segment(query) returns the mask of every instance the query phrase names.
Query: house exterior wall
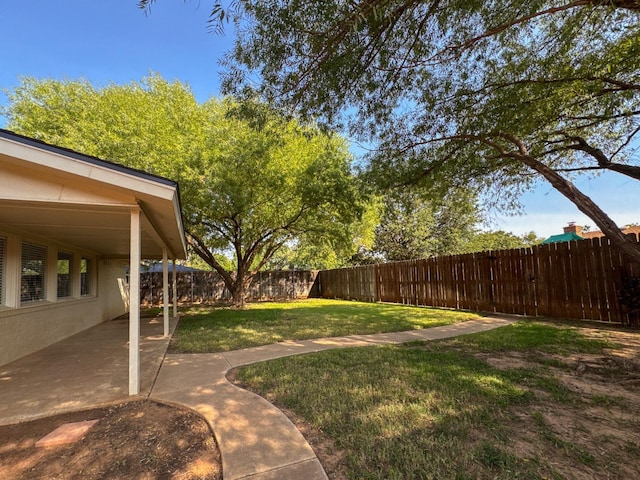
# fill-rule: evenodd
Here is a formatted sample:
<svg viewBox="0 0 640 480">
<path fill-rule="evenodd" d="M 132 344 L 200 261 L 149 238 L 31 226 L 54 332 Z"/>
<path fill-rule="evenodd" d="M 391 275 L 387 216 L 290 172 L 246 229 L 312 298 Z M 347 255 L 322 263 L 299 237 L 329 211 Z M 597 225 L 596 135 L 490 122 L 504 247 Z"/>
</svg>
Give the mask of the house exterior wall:
<svg viewBox="0 0 640 480">
<path fill-rule="evenodd" d="M 128 265 L 128 261 L 118 260 L 103 260 L 99 262 L 98 275 L 98 295 L 100 299 L 103 316 L 101 321 L 113 319 L 129 311 L 128 294 L 128 285 L 126 281 L 126 269 Z"/>
<path fill-rule="evenodd" d="M 640 235 L 640 225 L 634 225 L 627 227 L 621 229 L 622 233 L 626 235 L 633 234 Z M 582 236 L 587 239 L 594 238 L 601 238 L 606 235 L 602 232 L 598 230 L 595 231 L 583 232 Z"/>
<path fill-rule="evenodd" d="M 32 240 L 13 233 L 5 234 L 0 228 L 0 234 L 8 240 L 5 262 L 6 266 L 2 282 L 6 286 L 4 304 L 0 306 L 0 366 L 8 363 L 82 331 L 101 322 L 115 318 L 127 311 L 127 304 L 123 296 L 126 262 L 121 260 L 104 260 L 97 256 L 75 250 L 69 246 L 61 247 L 36 239 L 39 244 L 47 247 L 48 256 L 46 276 L 47 292 L 45 300 L 34 302 L 22 302 L 20 297 L 21 281 L 21 247 L 23 242 Z M 71 297 L 60 299 L 56 298 L 56 292 L 50 292 L 56 285 L 57 266 L 55 254 L 59 249 L 73 253 L 75 270 L 72 282 L 73 290 Z M 90 294 L 82 296 L 80 290 L 80 275 L 79 266 L 81 257 L 89 258 L 91 262 L 90 281 L 91 287 Z"/>
</svg>

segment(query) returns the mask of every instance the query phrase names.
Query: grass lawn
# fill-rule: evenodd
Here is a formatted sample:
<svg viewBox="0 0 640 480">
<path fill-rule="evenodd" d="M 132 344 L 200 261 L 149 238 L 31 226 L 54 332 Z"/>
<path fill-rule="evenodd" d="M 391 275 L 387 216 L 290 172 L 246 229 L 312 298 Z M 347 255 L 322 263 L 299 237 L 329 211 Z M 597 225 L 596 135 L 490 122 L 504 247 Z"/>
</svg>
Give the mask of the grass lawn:
<svg viewBox="0 0 640 480">
<path fill-rule="evenodd" d="M 637 459 L 640 452 L 640 397 L 633 381 L 640 367 L 636 342 L 630 357 L 621 362 L 621 348 L 614 337 L 598 331 L 554 323 L 521 322 L 492 331 L 445 340 L 390 346 L 343 349 L 280 359 L 244 367 L 232 372 L 234 380 L 272 401 L 292 416 L 303 431 L 314 434 L 313 444 L 331 479 L 537 479 L 640 478 L 640 469 Z M 640 333 L 636 332 L 634 342 L 640 341 Z"/>
<path fill-rule="evenodd" d="M 298 340 L 349 335 L 378 333 L 435 327 L 478 318 L 479 314 L 452 310 L 322 299 L 309 299 L 285 303 L 270 302 L 249 304 L 246 309 L 241 310 L 225 308 L 195 307 L 181 312 L 181 318 L 170 347 L 170 352 L 195 353 L 219 352 L 269 344 L 287 340 Z"/>
</svg>

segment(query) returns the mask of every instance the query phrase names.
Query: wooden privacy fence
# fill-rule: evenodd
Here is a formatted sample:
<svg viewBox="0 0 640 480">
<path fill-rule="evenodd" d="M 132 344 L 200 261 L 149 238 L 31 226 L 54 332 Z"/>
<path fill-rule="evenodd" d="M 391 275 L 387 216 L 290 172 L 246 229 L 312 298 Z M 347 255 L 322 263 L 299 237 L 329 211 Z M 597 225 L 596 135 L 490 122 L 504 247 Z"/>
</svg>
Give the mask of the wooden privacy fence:
<svg viewBox="0 0 640 480">
<path fill-rule="evenodd" d="M 259 272 L 254 278 L 248 290 L 247 300 L 281 300 L 292 299 L 310 296 L 318 273 L 314 271 L 291 271 L 283 271 Z M 187 304 L 202 303 L 207 304 L 227 301 L 231 299 L 230 293 L 226 288 L 221 276 L 216 272 L 196 271 L 198 272 L 176 272 L 178 303 Z M 161 272 L 146 272 L 141 274 L 141 303 L 147 305 L 162 304 L 163 286 Z M 169 281 L 172 282 L 172 272 L 170 267 L 169 272 Z"/>
<path fill-rule="evenodd" d="M 626 298 L 640 298 L 635 290 L 629 295 L 629 287 L 640 274 L 640 264 L 632 262 L 611 246 L 607 238 L 598 238 L 542 245 L 530 248 L 457 255 L 331 270 L 320 272 L 318 278 L 320 293 L 324 298 L 338 298 L 399 303 L 558 318 L 588 319 L 624 323 L 640 323 L 640 310 L 620 301 L 621 290 Z M 637 243 L 639 237 L 631 235 Z"/>
</svg>

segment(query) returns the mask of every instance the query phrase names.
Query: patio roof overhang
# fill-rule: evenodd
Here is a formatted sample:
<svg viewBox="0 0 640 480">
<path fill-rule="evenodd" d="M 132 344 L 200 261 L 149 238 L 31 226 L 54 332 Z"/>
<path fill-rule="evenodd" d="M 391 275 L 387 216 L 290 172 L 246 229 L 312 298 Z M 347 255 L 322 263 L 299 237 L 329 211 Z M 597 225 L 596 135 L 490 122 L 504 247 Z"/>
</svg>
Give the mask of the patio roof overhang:
<svg viewBox="0 0 640 480">
<path fill-rule="evenodd" d="M 141 255 L 147 259 L 162 259 L 164 249 L 173 260 L 186 258 L 186 247 L 181 215 L 178 185 L 172 181 L 41 142 L 0 129 L 0 176 L 2 183 L 0 190 L 0 223 L 25 234 L 75 246 L 95 253 L 105 258 L 130 258 L 130 221 L 132 208 L 141 211 Z"/>
</svg>

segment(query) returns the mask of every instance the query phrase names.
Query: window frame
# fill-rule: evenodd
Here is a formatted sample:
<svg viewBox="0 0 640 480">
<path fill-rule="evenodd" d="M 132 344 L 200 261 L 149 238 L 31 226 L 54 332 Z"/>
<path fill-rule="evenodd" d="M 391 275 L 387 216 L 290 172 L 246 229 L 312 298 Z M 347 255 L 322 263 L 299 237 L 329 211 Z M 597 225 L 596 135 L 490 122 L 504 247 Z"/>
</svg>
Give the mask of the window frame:
<svg viewBox="0 0 640 480">
<path fill-rule="evenodd" d="M 56 294 L 56 300 L 68 299 L 74 296 L 75 273 L 74 264 L 74 254 L 65 250 L 58 249 L 57 253 L 56 270 L 57 285 Z M 61 272 L 61 262 L 66 263 L 67 274 Z M 66 280 L 66 286 L 64 284 Z"/>
<path fill-rule="evenodd" d="M 95 280 L 96 259 L 94 256 L 86 255 L 81 255 L 79 265 L 80 265 L 78 274 L 79 278 L 80 286 L 79 290 L 81 298 L 91 297 L 96 295 Z M 82 271 L 84 268 L 85 272 Z"/>
<path fill-rule="evenodd" d="M 27 240 L 22 240 L 21 245 L 20 276 L 20 305 L 30 305 L 42 302 L 47 300 L 47 282 L 49 275 L 47 262 L 50 246 Z M 39 268 L 35 270 L 26 264 L 30 262 L 40 262 Z M 25 275 L 26 270 L 34 271 L 36 275 Z M 25 258 L 25 254 L 34 254 L 29 257 Z M 35 280 L 34 277 L 41 277 Z M 25 294 L 25 286 L 27 290 Z"/>
</svg>

